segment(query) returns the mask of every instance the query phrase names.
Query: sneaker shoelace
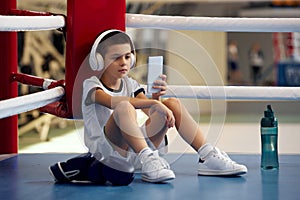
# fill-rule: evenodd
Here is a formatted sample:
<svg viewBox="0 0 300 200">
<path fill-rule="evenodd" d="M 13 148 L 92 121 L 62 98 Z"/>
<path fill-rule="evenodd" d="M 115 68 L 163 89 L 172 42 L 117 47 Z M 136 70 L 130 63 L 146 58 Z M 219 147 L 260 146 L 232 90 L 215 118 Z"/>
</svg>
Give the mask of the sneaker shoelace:
<svg viewBox="0 0 300 200">
<path fill-rule="evenodd" d="M 214 147 L 213 151 L 215 152 L 213 156 L 218 158 L 219 159 L 226 161 L 226 162 L 231 164 L 232 165 L 233 165 L 237 162 L 232 161 L 228 155 L 223 151 L 221 152 L 218 148 Z"/>
<path fill-rule="evenodd" d="M 154 157 L 159 159 L 160 161 L 161 162 L 162 162 L 163 167 L 167 169 L 170 169 L 170 166 L 168 162 L 159 156 L 159 152 L 160 151 L 157 150 L 153 151 L 153 155 Z"/>
<path fill-rule="evenodd" d="M 162 169 L 169 169 L 169 166 L 159 157 L 157 157 L 152 154 L 150 154 L 148 158 L 149 158 L 145 164 L 145 165 L 149 165 L 149 164 L 151 165 L 153 170 L 151 171 L 156 171 Z"/>
<path fill-rule="evenodd" d="M 228 154 L 223 151 L 221 152 L 223 156 L 224 156 L 226 160 L 234 164 L 236 164 L 236 162 L 232 160 L 231 159 L 228 155 Z"/>
</svg>

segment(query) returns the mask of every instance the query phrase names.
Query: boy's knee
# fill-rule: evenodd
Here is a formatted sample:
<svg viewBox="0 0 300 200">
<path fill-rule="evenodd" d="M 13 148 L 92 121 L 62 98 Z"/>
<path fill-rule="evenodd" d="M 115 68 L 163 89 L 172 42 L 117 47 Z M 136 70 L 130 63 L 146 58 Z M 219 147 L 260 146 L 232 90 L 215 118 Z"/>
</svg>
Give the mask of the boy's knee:
<svg viewBox="0 0 300 200">
<path fill-rule="evenodd" d="M 175 108 L 179 108 L 177 107 L 181 106 L 181 103 L 179 99 L 175 98 L 169 98 L 163 101 L 164 106 L 165 105 L 170 109 Z"/>
<path fill-rule="evenodd" d="M 134 112 L 135 114 L 135 109 L 132 104 L 128 101 L 122 101 L 118 103 L 114 109 L 114 116 L 116 120 L 120 120 L 120 118 L 122 118 L 126 117 L 130 115 L 135 115 Z"/>
<path fill-rule="evenodd" d="M 134 108 L 130 102 L 128 101 L 122 101 L 118 103 L 114 109 L 114 111 L 119 113 L 120 112 L 129 111 L 127 110 L 133 109 L 134 109 Z"/>
</svg>

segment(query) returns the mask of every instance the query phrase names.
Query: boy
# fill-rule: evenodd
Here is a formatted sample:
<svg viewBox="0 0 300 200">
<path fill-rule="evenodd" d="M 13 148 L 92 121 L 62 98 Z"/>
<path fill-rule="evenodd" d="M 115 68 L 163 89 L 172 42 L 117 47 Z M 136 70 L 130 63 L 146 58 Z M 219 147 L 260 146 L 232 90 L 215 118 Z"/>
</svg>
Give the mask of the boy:
<svg viewBox="0 0 300 200">
<path fill-rule="evenodd" d="M 104 32 L 96 39 L 91 51 L 89 59 L 91 68 L 100 72 L 100 76 L 94 76 L 84 81 L 83 86 L 82 109 L 83 113 L 85 145 L 89 148 L 89 152 L 98 160 L 102 160 L 111 156 L 124 160 L 134 165 L 135 169 L 141 168 L 142 172 L 142 180 L 148 182 L 164 182 L 174 179 L 175 175 L 166 160 L 160 157 L 166 145 L 166 134 L 168 129 L 175 126 L 180 135 L 199 155 L 199 162 L 198 175 L 240 175 L 247 172 L 247 168 L 243 165 L 238 164 L 231 160 L 227 155 L 211 145 L 206 143 L 199 126 L 178 99 L 174 98 L 170 98 L 165 100 L 159 100 L 166 92 L 166 76 L 161 74 L 161 79 L 155 82 L 154 88 L 160 89 L 160 91 L 152 94 L 152 99 L 147 98 L 144 93 L 144 89 L 134 80 L 127 76 L 131 67 L 135 66 L 135 52 L 133 43 L 131 39 L 126 33 L 116 30 L 109 30 Z M 147 121 L 140 127 L 137 122 L 137 118 L 136 109 L 141 109 L 148 117 Z"/>
</svg>

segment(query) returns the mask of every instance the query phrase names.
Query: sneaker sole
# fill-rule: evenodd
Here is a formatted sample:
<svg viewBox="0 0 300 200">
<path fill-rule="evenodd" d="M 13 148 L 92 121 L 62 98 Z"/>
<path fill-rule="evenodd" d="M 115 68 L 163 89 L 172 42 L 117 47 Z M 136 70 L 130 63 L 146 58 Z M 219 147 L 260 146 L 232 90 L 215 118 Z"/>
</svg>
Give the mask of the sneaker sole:
<svg viewBox="0 0 300 200">
<path fill-rule="evenodd" d="M 164 182 L 169 181 L 175 179 L 175 175 L 169 176 L 165 176 L 154 179 L 151 179 L 151 178 L 144 175 L 142 175 L 142 180 L 146 182 L 155 183 Z"/>
<path fill-rule="evenodd" d="M 244 170 L 240 170 L 226 171 L 218 171 L 210 170 L 208 171 L 198 170 L 198 175 L 213 176 L 235 176 L 242 175 L 247 173 L 248 172 Z"/>
</svg>

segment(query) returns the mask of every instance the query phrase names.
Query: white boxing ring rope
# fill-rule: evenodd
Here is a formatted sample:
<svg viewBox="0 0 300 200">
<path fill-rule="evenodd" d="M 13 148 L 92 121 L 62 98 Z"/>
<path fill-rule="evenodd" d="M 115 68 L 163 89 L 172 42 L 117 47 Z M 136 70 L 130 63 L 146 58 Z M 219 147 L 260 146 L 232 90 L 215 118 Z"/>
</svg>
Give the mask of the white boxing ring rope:
<svg viewBox="0 0 300 200">
<path fill-rule="evenodd" d="M 145 15 L 140 14 L 126 14 L 126 26 L 133 28 L 155 28 L 164 29 L 187 30 L 197 30 L 212 31 L 235 32 L 300 32 L 300 18 L 250 18 L 216 17 L 194 17 L 172 16 Z"/>
<path fill-rule="evenodd" d="M 63 16 L 12 16 L 0 15 L 0 31 L 28 31 L 49 30 L 53 30 L 64 27 L 65 25 L 65 20 Z"/>
<path fill-rule="evenodd" d="M 65 92 L 64 88 L 59 86 L 51 89 L 31 94 L 5 100 L 0 101 L 0 119 L 18 114 L 39 108 L 46 105 L 57 101 L 63 96 Z"/>
<path fill-rule="evenodd" d="M 264 101 L 268 100 L 269 101 L 293 101 L 300 100 L 300 87 L 272 87 L 264 86 L 266 87 L 256 86 L 191 86 L 173 85 L 169 85 L 166 95 L 163 97 L 169 97 L 201 99 L 226 100 L 236 100 L 240 101 L 247 100 Z"/>
<path fill-rule="evenodd" d="M 300 32 L 300 18 L 250 18 L 216 17 L 194 17 L 172 16 L 162 16 L 135 14 L 126 14 L 126 26 L 133 28 L 156 28 L 165 29 L 188 30 L 220 31 L 231 32 Z M 63 16 L 10 16 L 0 15 L 0 31 L 21 31 L 46 30 L 57 29 L 65 26 L 65 20 Z"/>
</svg>

